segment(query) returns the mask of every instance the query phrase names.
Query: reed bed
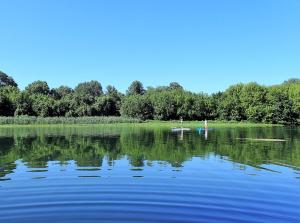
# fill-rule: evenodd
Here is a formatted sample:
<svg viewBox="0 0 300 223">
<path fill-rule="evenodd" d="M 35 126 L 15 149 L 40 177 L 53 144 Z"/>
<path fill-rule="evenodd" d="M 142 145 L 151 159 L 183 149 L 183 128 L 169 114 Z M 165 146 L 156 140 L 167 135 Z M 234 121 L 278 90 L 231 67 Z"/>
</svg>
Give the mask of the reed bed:
<svg viewBox="0 0 300 223">
<path fill-rule="evenodd" d="M 106 116 L 84 117 L 45 117 L 23 116 L 17 116 L 15 117 L 0 117 L 0 125 L 8 125 L 12 124 L 17 125 L 30 125 L 35 124 L 39 125 L 44 124 L 104 124 L 125 123 L 138 123 L 142 122 L 140 119 L 123 117 L 113 116 Z"/>
</svg>

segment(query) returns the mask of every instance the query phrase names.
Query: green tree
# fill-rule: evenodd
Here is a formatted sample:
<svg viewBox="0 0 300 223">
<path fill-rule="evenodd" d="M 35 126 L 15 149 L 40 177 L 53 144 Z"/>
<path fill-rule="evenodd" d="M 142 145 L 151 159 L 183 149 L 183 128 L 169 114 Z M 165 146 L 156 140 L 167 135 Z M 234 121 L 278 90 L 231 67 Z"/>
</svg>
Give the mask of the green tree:
<svg viewBox="0 0 300 223">
<path fill-rule="evenodd" d="M 256 122 L 260 122 L 264 120 L 266 115 L 266 111 L 265 107 L 266 101 L 267 88 L 261 86 L 256 83 L 252 82 L 245 85 L 244 85 L 240 96 L 241 104 L 245 112 L 246 118 L 247 120 Z"/>
<path fill-rule="evenodd" d="M 48 82 L 42 81 L 34 81 L 34 82 L 28 85 L 25 89 L 25 91 L 26 91 L 31 95 L 35 94 L 39 94 L 48 95 L 50 93 L 50 89 L 47 83 Z"/>
<path fill-rule="evenodd" d="M 204 93 L 197 94 L 184 90 L 182 86 L 176 82 L 171 82 L 169 86 L 149 87 L 146 92 L 141 81 L 134 81 L 129 87 L 126 95 L 120 94 L 114 86 L 108 85 L 104 95 L 100 82 L 94 81 L 80 83 L 73 91 L 71 88 L 64 86 L 51 90 L 46 82 L 42 81 L 36 81 L 28 85 L 24 91 L 20 91 L 13 79 L 0 71 L 0 115 L 5 116 L 18 115 L 53 116 L 67 116 L 76 117 L 96 115 L 114 116 L 123 115 L 136 118 L 147 119 L 170 120 L 178 119 L 182 117 L 186 120 L 219 119 L 240 121 L 245 120 L 257 122 L 267 122 L 276 123 L 295 124 L 300 116 L 300 80 L 295 78 L 284 82 L 283 84 L 270 87 L 265 87 L 253 82 L 246 84 L 239 84 L 231 86 L 225 91 L 210 95 L 202 94 Z"/>
<path fill-rule="evenodd" d="M 121 104 L 122 98 L 125 96 L 122 93 L 118 92 L 118 90 L 113 86 L 109 85 L 108 87 L 107 85 L 106 91 L 106 95 L 110 97 L 109 98 L 113 100 L 114 104 L 115 110 L 114 114 L 118 116 L 120 115 Z"/>
<path fill-rule="evenodd" d="M 172 119 L 173 120 L 178 118 L 177 109 L 177 104 L 178 100 L 176 100 L 176 95 L 174 91 L 154 91 L 146 95 L 149 97 L 154 109 L 154 118 L 160 120 L 168 120 Z"/>
<path fill-rule="evenodd" d="M 213 119 L 213 116 L 211 115 L 210 104 L 209 105 L 210 101 L 208 95 L 202 94 L 193 94 L 192 99 L 193 97 L 193 102 L 191 111 L 189 112 L 191 113 L 190 118 L 192 120 L 200 120 L 209 119 Z"/>
<path fill-rule="evenodd" d="M 53 114 L 53 107 L 55 103 L 54 99 L 51 97 L 47 95 L 41 94 L 34 94 L 30 96 L 32 110 L 36 116 L 47 117 L 52 116 Z"/>
<path fill-rule="evenodd" d="M 208 112 L 207 119 L 215 120 L 213 119 L 220 119 L 220 113 L 221 113 L 219 109 L 220 109 L 220 105 L 223 97 L 223 93 L 221 92 L 217 92 L 219 93 L 214 93 L 207 98 L 207 114 Z"/>
<path fill-rule="evenodd" d="M 3 94 L 3 92 L 0 92 L 0 116 L 12 116 L 14 114 L 13 105 L 12 103 L 7 96 L 8 95 Z"/>
<path fill-rule="evenodd" d="M 142 119 L 144 120 L 153 118 L 153 109 L 152 105 L 150 101 L 147 97 L 139 95 L 132 95 L 124 98 L 124 100 L 122 102 L 121 111 L 121 115 L 129 117 L 132 117 Z"/>
<path fill-rule="evenodd" d="M 51 90 L 51 95 L 56 99 L 60 99 L 72 93 L 73 93 L 73 89 L 67 86 L 61 86 L 57 88 Z"/>
<path fill-rule="evenodd" d="M 115 87 L 111 85 L 108 85 L 106 88 L 106 95 L 111 96 L 117 96 L 119 93 Z"/>
<path fill-rule="evenodd" d="M 13 78 L 4 73 L 5 72 L 0 71 L 0 87 L 7 86 L 17 87 L 17 83 L 15 82 Z"/>
<path fill-rule="evenodd" d="M 101 84 L 97 81 L 89 81 L 91 82 L 86 82 L 78 84 L 75 89 L 75 93 L 83 95 L 89 95 L 93 97 L 97 97 L 103 94 L 102 88 Z"/>
<path fill-rule="evenodd" d="M 16 87 L 8 85 L 0 88 L 0 92 L 9 100 L 9 104 L 11 107 L 9 108 L 11 116 L 12 115 L 13 115 L 17 107 L 18 103 L 18 98 L 19 98 L 21 94 L 20 90 Z"/>
<path fill-rule="evenodd" d="M 145 93 L 145 90 L 142 83 L 139 81 L 133 81 L 129 87 L 127 91 L 127 95 L 132 95 L 136 94 L 141 95 Z"/>
<path fill-rule="evenodd" d="M 245 120 L 246 118 L 245 112 L 241 101 L 241 95 L 244 85 L 242 84 L 238 84 L 230 87 L 226 90 L 222 96 L 218 110 L 219 112 L 219 116 L 221 119 L 230 120 L 234 120 L 238 121 Z"/>
<path fill-rule="evenodd" d="M 53 107 L 53 116 L 63 117 L 67 115 L 66 114 L 70 111 L 70 101 L 66 100 L 66 98 L 61 98 L 63 99 L 55 100 Z"/>
<path fill-rule="evenodd" d="M 75 93 L 67 95 L 63 98 L 61 99 L 63 104 L 64 104 L 67 109 L 67 107 L 69 108 L 65 115 L 69 117 L 73 117 L 90 116 L 92 115 L 92 105 L 93 105 L 95 101 L 95 97 L 91 96 L 93 95 L 85 94 L 79 94 L 75 92 Z"/>
<path fill-rule="evenodd" d="M 115 116 L 118 115 L 117 106 L 116 102 L 112 96 L 108 96 L 104 95 L 106 96 L 101 96 L 96 99 L 96 101 L 93 106 L 93 115 L 111 116 Z"/>
<path fill-rule="evenodd" d="M 276 86 L 274 87 L 270 87 L 268 90 L 267 97 L 267 101 L 268 105 L 266 109 L 267 110 L 266 114 L 266 120 L 267 122 L 276 123 L 293 124 L 297 123 L 297 119 L 299 116 L 294 109 L 293 104 L 293 102 L 289 100 L 287 92 L 283 91 L 281 87 Z"/>
<path fill-rule="evenodd" d="M 17 100 L 17 107 L 15 111 L 15 116 L 26 115 L 32 116 L 30 115 L 35 115 L 32 109 L 32 101 L 31 101 L 29 93 L 25 91 L 22 91 L 20 95 Z"/>
<path fill-rule="evenodd" d="M 287 92 L 289 99 L 289 100 L 293 102 L 294 109 L 297 113 L 299 117 L 300 113 L 300 79 L 290 79 L 289 81 L 285 82 L 284 83 L 282 87 L 283 88 L 282 90 Z"/>
<path fill-rule="evenodd" d="M 183 88 L 179 83 L 175 82 L 171 82 L 169 85 L 168 89 L 171 90 L 183 90 Z"/>
<path fill-rule="evenodd" d="M 284 83 L 284 85 L 287 84 L 300 84 L 300 79 L 298 78 L 292 78 L 286 81 L 284 81 L 283 85 Z"/>
</svg>

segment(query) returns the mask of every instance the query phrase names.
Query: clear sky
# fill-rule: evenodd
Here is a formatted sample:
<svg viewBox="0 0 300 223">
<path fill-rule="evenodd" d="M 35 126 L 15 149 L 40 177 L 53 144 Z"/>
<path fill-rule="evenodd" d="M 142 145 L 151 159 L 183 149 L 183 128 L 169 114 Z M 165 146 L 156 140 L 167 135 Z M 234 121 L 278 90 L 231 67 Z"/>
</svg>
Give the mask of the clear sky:
<svg viewBox="0 0 300 223">
<path fill-rule="evenodd" d="M 255 81 L 259 83 L 268 85 L 280 83 L 289 78 L 300 76 L 300 0 L 129 0 L 0 0 L 0 70 L 14 77 L 21 89 L 35 80 L 45 80 L 52 88 L 63 84 L 73 87 L 81 81 L 98 80 L 104 87 L 109 84 L 115 85 L 119 90 L 124 92 L 131 82 L 136 79 L 142 81 L 145 86 L 167 85 L 171 81 L 179 82 L 188 90 L 210 93 L 226 89 L 229 85 L 239 82 Z"/>
</svg>

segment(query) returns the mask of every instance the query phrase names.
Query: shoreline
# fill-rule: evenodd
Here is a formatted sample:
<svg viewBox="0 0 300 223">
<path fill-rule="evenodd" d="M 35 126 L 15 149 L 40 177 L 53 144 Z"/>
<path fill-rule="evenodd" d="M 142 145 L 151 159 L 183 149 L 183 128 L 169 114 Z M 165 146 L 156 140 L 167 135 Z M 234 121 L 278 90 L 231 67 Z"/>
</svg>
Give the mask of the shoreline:
<svg viewBox="0 0 300 223">
<path fill-rule="evenodd" d="M 184 121 L 182 127 L 180 121 L 165 121 L 149 120 L 141 122 L 133 123 L 135 122 L 105 123 L 47 123 L 43 124 L 39 123 L 21 124 L 1 124 L 0 129 L 7 128 L 63 128 L 74 127 L 78 128 L 83 127 L 91 127 L 95 128 L 108 127 L 129 127 L 134 128 L 138 127 L 149 128 L 196 128 L 203 127 L 203 121 Z M 219 121 L 209 121 L 209 128 L 227 128 L 240 127 L 244 128 L 263 127 L 283 127 L 286 125 L 278 124 L 259 123 L 247 122 L 241 122 Z"/>
</svg>

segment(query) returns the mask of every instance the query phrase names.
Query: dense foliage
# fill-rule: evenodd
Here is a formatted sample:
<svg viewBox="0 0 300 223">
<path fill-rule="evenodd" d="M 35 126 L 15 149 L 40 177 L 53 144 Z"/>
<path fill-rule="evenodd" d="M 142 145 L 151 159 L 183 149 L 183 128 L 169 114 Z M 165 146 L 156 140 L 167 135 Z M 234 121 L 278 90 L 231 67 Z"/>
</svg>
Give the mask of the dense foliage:
<svg viewBox="0 0 300 223">
<path fill-rule="evenodd" d="M 0 116 L 22 116 L 20 115 L 47 117 L 72 117 L 95 116 L 122 116 L 141 119 L 174 120 L 181 117 L 185 120 L 201 120 L 205 119 L 216 120 L 232 120 L 239 121 L 246 120 L 254 122 L 296 124 L 300 116 L 300 79 L 290 79 L 282 84 L 268 87 L 260 85 L 254 82 L 246 84 L 238 84 L 231 86 L 225 91 L 210 95 L 202 93 L 194 93 L 184 90 L 180 84 L 173 82 L 168 86 L 152 87 L 144 88 L 143 84 L 139 81 L 134 81 L 129 87 L 125 94 L 119 93 L 114 86 L 108 86 L 104 92 L 101 85 L 98 81 L 93 81 L 81 83 L 73 89 L 66 86 L 51 89 L 45 81 L 36 81 L 30 84 L 22 92 L 18 87 L 15 81 L 9 76 L 0 71 Z"/>
</svg>

